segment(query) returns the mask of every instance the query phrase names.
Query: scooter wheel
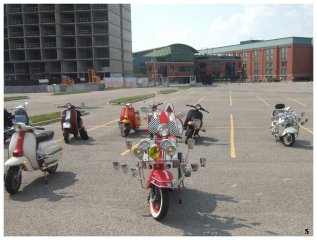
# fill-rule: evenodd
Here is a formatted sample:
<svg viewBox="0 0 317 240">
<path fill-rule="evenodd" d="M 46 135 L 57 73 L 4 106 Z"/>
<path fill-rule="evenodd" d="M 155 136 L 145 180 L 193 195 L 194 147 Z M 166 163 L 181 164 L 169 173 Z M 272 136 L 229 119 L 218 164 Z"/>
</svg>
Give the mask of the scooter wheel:
<svg viewBox="0 0 317 240">
<path fill-rule="evenodd" d="M 80 128 L 79 131 L 80 135 L 83 140 L 88 140 L 89 139 L 87 131 L 84 127 Z"/>
<path fill-rule="evenodd" d="M 294 134 L 290 133 L 285 134 L 282 138 L 282 142 L 285 146 L 289 147 L 293 145 L 295 142 L 295 138 Z"/>
<path fill-rule="evenodd" d="M 21 171 L 19 175 L 18 176 L 19 168 L 20 167 L 15 166 L 9 168 L 5 177 L 5 187 L 8 193 L 13 194 L 17 193 L 19 188 L 21 184 L 22 179 L 22 175 Z"/>
<path fill-rule="evenodd" d="M 69 143 L 70 131 L 70 130 L 65 128 L 63 132 L 64 139 L 65 143 L 69 144 L 67 143 Z"/>
<path fill-rule="evenodd" d="M 151 214 L 154 219 L 158 221 L 164 218 L 167 214 L 169 206 L 169 194 L 168 189 L 156 188 L 155 191 L 156 191 L 155 196 L 156 194 L 155 199 L 151 200 L 150 201 L 150 208 Z"/>
</svg>

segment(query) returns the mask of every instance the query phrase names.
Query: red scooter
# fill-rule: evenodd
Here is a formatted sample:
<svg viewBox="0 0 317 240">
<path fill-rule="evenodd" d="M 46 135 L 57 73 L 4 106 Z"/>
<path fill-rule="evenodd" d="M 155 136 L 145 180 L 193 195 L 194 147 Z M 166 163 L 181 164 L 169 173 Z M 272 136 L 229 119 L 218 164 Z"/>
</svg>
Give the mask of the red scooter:
<svg viewBox="0 0 317 240">
<path fill-rule="evenodd" d="M 136 148 L 132 150 L 132 141 L 126 141 L 126 147 L 130 150 L 132 157 L 135 156 L 138 160 L 135 168 L 130 168 L 133 176 L 138 175 L 142 188 L 149 190 L 148 200 L 151 214 L 154 219 L 159 221 L 165 217 L 168 212 L 169 206 L 169 193 L 173 190 L 177 189 L 178 191 L 179 203 L 182 203 L 181 196 L 181 190 L 184 186 L 184 179 L 191 176 L 191 170 L 195 171 L 199 168 L 199 163 L 192 163 L 188 167 L 188 153 L 185 159 L 180 151 L 177 138 L 173 133 L 176 124 L 174 121 L 174 125 L 170 123 L 170 115 L 174 114 L 174 112 L 167 112 L 163 111 L 155 120 L 153 117 L 152 121 L 158 121 L 158 125 L 153 124 L 153 126 L 148 130 L 153 134 L 153 138 L 142 139 Z M 122 164 L 120 165 L 118 161 L 114 161 L 113 165 L 115 169 L 121 168 L 123 172 L 128 171 L 127 164 Z M 193 148 L 194 141 L 190 140 L 188 144 L 188 150 Z M 201 157 L 200 162 L 203 168 L 206 164 L 206 159 Z"/>
<path fill-rule="evenodd" d="M 132 128 L 135 132 L 140 127 L 141 123 L 139 112 L 134 109 L 131 103 L 126 103 L 124 107 L 122 108 L 120 116 L 120 120 L 118 122 L 120 132 L 122 137 L 127 137 L 130 133 L 130 132 Z"/>
<path fill-rule="evenodd" d="M 76 109 L 80 107 L 76 107 L 70 103 L 65 104 L 67 105 L 60 106 L 57 108 L 67 108 L 61 112 L 61 125 L 63 133 L 63 135 L 65 143 L 69 143 L 69 140 L 70 134 L 73 134 L 75 138 L 78 137 L 78 132 L 83 140 L 88 140 L 88 135 L 87 131 L 83 125 L 83 121 L 81 118 L 81 113 Z"/>
</svg>

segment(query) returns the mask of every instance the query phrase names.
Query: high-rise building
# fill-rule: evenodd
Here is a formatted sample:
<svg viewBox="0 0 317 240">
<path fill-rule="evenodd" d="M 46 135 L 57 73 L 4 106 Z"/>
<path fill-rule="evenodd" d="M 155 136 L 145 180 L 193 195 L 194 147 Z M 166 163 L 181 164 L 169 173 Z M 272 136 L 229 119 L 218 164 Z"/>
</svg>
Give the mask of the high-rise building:
<svg viewBox="0 0 317 240">
<path fill-rule="evenodd" d="M 4 4 L 4 75 L 5 85 L 34 85 L 39 83 L 39 79 L 48 79 L 50 84 L 60 84 L 62 76 L 66 75 L 78 82 L 88 80 L 88 71 L 92 71 L 101 78 L 112 77 L 129 76 L 133 74 L 131 25 L 131 8 L 129 4 Z"/>
</svg>

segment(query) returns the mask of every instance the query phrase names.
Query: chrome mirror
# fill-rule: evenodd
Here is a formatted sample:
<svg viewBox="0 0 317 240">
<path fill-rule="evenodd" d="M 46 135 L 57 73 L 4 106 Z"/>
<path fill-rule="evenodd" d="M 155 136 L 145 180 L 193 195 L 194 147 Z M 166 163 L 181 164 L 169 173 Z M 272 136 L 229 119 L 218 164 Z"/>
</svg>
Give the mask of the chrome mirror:
<svg viewBox="0 0 317 240">
<path fill-rule="evenodd" d="M 121 168 L 122 172 L 127 173 L 128 171 L 128 165 L 126 164 L 121 164 Z"/>
<path fill-rule="evenodd" d="M 132 141 L 128 140 L 126 140 L 126 148 L 130 150 L 132 149 Z"/>
<path fill-rule="evenodd" d="M 205 167 L 206 165 L 206 158 L 200 158 L 200 165 L 201 167 Z"/>
<path fill-rule="evenodd" d="M 177 119 L 178 118 L 181 118 L 185 115 L 181 112 L 180 112 L 176 114 Z"/>
<path fill-rule="evenodd" d="M 137 176 L 137 169 L 132 167 L 130 169 L 132 173 L 133 178 L 134 177 Z"/>
<path fill-rule="evenodd" d="M 114 168 L 114 169 L 119 170 L 120 166 L 120 162 L 118 161 L 113 161 L 112 164 Z"/>
<path fill-rule="evenodd" d="M 191 163 L 191 167 L 193 171 L 197 171 L 199 166 L 198 163 Z"/>
</svg>

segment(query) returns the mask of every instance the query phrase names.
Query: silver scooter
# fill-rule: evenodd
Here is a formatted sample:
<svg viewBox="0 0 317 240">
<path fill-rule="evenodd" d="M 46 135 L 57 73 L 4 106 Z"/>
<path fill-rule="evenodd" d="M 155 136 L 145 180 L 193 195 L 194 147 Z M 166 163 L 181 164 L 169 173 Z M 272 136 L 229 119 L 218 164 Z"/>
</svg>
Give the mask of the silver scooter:
<svg viewBox="0 0 317 240">
<path fill-rule="evenodd" d="M 286 108 L 284 104 L 276 104 L 275 109 L 272 114 L 271 121 L 272 119 L 271 128 L 271 132 L 274 137 L 275 137 L 276 141 L 281 141 L 284 145 L 288 147 L 292 146 L 295 142 L 295 138 L 298 136 L 299 132 L 299 126 L 302 125 L 308 121 L 308 119 L 306 119 L 302 122 L 300 123 L 305 113 L 303 112 L 302 111 L 300 118 L 298 115 L 293 109 L 292 107 L 287 107 Z"/>
</svg>

